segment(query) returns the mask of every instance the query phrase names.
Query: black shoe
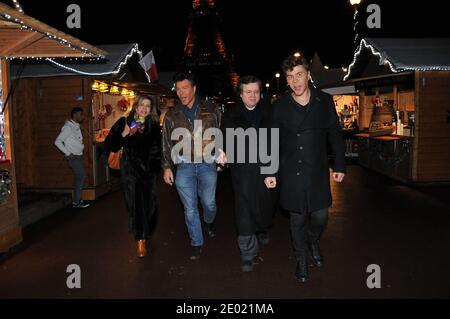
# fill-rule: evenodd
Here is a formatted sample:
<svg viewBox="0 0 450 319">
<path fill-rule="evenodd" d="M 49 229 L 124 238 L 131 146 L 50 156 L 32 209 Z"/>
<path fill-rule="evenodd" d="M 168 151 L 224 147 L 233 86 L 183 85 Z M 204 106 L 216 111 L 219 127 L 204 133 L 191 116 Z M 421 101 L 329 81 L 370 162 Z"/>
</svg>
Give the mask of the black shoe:
<svg viewBox="0 0 450 319">
<path fill-rule="evenodd" d="M 245 260 L 247 261 L 242 261 L 241 268 L 242 271 L 245 272 L 252 272 L 254 267 L 254 264 L 252 260 Z"/>
<path fill-rule="evenodd" d="M 81 200 L 77 203 L 73 202 L 72 204 L 73 208 L 82 208 L 82 209 L 86 208 L 90 206 L 90 204 L 86 203 L 82 200 Z"/>
<path fill-rule="evenodd" d="M 316 240 L 315 242 L 310 242 L 308 246 L 310 254 L 310 256 L 314 264 L 318 267 L 322 267 L 324 262 L 320 250 L 319 244 Z"/>
<path fill-rule="evenodd" d="M 206 230 L 210 238 L 214 238 L 216 236 L 215 229 L 215 224 L 213 223 L 210 224 L 206 223 Z"/>
<path fill-rule="evenodd" d="M 192 253 L 190 257 L 190 260 L 195 260 L 199 259 L 202 251 L 202 246 L 192 246 Z"/>
<path fill-rule="evenodd" d="M 267 232 L 260 232 L 262 233 L 258 233 L 257 236 L 258 240 L 261 244 L 266 245 L 270 242 L 270 238 Z"/>
<path fill-rule="evenodd" d="M 296 267 L 295 275 L 297 279 L 298 280 L 302 283 L 304 283 L 308 281 L 309 277 L 308 269 L 308 265 L 306 261 L 306 258 L 303 259 L 298 261 Z"/>
</svg>

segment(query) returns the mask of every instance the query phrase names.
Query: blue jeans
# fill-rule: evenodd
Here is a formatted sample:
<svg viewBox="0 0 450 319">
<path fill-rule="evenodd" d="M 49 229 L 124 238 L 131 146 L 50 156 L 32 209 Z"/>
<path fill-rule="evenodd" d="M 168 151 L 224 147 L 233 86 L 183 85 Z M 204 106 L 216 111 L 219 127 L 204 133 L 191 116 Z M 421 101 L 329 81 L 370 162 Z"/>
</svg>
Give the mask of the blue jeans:
<svg viewBox="0 0 450 319">
<path fill-rule="evenodd" d="M 198 205 L 198 198 L 199 196 L 203 209 L 203 217 L 205 222 L 209 224 L 213 222 L 216 216 L 217 210 L 215 197 L 216 193 L 217 173 L 215 163 L 211 164 L 202 163 L 198 164 L 192 163 L 187 164 L 181 164 L 177 165 L 177 169 L 175 181 L 176 187 L 184 208 L 185 220 L 191 241 L 192 246 L 203 246 L 203 237 Z"/>
<path fill-rule="evenodd" d="M 83 156 L 75 156 L 75 158 L 71 160 L 72 159 L 67 158 L 69 165 L 73 171 L 74 175 L 74 189 L 73 202 L 77 203 L 80 202 L 81 198 L 81 193 L 83 188 L 85 175 L 84 172 L 84 163 Z"/>
</svg>

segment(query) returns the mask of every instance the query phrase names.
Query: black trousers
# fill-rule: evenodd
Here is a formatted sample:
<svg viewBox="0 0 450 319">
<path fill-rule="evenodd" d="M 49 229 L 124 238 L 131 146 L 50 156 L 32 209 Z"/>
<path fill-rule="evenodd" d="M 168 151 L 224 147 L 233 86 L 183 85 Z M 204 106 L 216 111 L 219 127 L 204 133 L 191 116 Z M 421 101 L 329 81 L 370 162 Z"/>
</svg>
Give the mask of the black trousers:
<svg viewBox="0 0 450 319">
<path fill-rule="evenodd" d="M 290 225 L 295 257 L 299 260 L 306 257 L 307 246 L 307 242 L 319 242 L 321 236 L 328 222 L 328 209 L 326 208 L 321 210 L 309 213 L 290 212 Z"/>
<path fill-rule="evenodd" d="M 253 261 L 256 256 L 258 255 L 259 245 L 258 240 L 256 234 L 252 234 L 254 235 L 239 235 L 238 238 L 238 243 L 240 251 L 241 257 L 241 261 Z"/>
</svg>

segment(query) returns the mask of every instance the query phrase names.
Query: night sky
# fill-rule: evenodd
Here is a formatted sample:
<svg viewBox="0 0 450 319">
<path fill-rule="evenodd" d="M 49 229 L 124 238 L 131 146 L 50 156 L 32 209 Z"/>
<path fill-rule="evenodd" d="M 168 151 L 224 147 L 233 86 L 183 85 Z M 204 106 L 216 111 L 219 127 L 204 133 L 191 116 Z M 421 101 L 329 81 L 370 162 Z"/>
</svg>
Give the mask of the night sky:
<svg viewBox="0 0 450 319">
<path fill-rule="evenodd" d="M 296 1 L 278 0 L 270 3 L 250 0 L 215 0 L 222 17 L 222 31 L 228 51 L 234 55 L 237 74 L 252 73 L 260 76 L 265 80 L 269 80 L 278 69 L 283 58 L 293 51 L 298 49 L 311 56 L 317 50 L 325 64 L 337 67 L 348 65 L 353 56 L 353 9 L 347 0 L 309 1 Z M 188 15 L 192 8 L 192 0 L 169 1 L 165 0 L 115 2 L 111 1 L 41 0 L 20 0 L 21 5 L 26 13 L 44 22 L 91 44 L 138 43 L 145 53 L 153 48 L 159 71 L 173 71 L 175 58 L 181 55 L 189 23 Z M 441 2 L 425 2 L 421 5 L 408 1 L 376 1 L 362 0 L 359 13 L 360 31 L 364 36 L 387 37 L 450 37 L 450 29 L 448 22 L 450 11 L 443 8 Z M 382 28 L 378 30 L 370 30 L 364 25 L 367 17 L 366 6 L 371 3 L 380 4 Z M 72 3 L 80 4 L 82 16 L 81 29 L 68 29 L 66 25 L 67 16 L 66 7 Z"/>
</svg>

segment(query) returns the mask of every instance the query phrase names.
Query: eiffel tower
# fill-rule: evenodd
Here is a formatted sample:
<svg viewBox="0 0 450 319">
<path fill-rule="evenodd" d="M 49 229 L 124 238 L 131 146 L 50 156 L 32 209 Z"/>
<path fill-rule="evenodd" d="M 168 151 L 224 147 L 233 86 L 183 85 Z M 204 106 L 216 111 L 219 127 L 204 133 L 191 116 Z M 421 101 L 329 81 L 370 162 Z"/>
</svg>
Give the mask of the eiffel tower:
<svg viewBox="0 0 450 319">
<path fill-rule="evenodd" d="M 238 77 L 231 65 L 231 58 L 229 53 L 226 49 L 223 37 L 220 31 L 220 17 L 215 4 L 215 0 L 193 0 L 193 10 L 189 17 L 190 23 L 185 43 L 183 56 L 180 61 L 179 66 L 192 72 L 197 76 L 198 88 L 201 95 L 215 99 L 222 100 L 225 98 L 234 96 L 233 90 L 237 83 Z"/>
</svg>

